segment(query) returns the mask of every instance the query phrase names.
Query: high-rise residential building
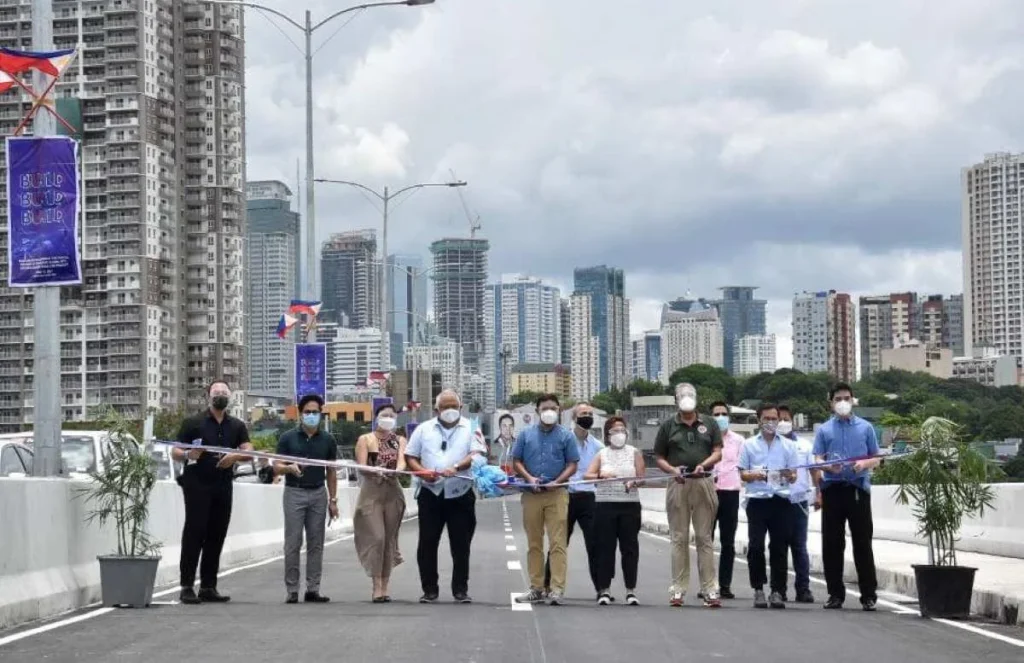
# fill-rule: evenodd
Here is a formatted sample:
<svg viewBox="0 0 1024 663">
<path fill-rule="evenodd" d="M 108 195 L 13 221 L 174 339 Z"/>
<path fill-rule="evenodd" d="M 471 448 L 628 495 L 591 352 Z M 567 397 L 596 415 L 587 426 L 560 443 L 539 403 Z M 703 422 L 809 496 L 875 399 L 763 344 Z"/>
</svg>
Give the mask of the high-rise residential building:
<svg viewBox="0 0 1024 663">
<path fill-rule="evenodd" d="M 390 353 L 393 366 L 404 367 L 404 345 L 412 341 L 414 330 L 419 330 L 419 339 L 423 339 L 423 326 L 426 320 L 428 304 L 427 297 L 427 278 L 422 257 L 417 255 L 407 255 L 393 254 L 388 258 L 388 327 L 390 334 Z"/>
<path fill-rule="evenodd" d="M 941 295 L 931 295 L 922 303 L 921 326 L 921 340 L 932 346 L 951 349 L 954 357 L 963 356 L 965 351 L 964 338 L 963 296 L 958 294 L 945 297 Z"/>
<path fill-rule="evenodd" d="M 322 306 L 320 317 L 354 329 L 379 327 L 380 313 L 380 301 L 379 280 L 381 271 L 377 257 L 377 247 L 376 230 L 366 229 L 333 234 L 321 246 Z"/>
<path fill-rule="evenodd" d="M 570 333 L 571 317 L 571 310 L 570 301 L 567 297 L 560 300 L 560 328 L 561 332 L 560 339 L 560 347 L 561 351 L 560 360 L 563 365 L 569 365 L 571 362 L 571 337 Z"/>
<path fill-rule="evenodd" d="M 442 388 L 450 388 L 461 392 L 460 374 L 463 359 L 462 349 L 458 343 L 452 340 L 438 337 L 434 337 L 426 343 L 406 347 L 404 355 L 405 362 L 404 369 L 411 371 L 415 368 L 417 372 L 440 373 Z M 418 375 L 415 382 L 420 383 Z"/>
<path fill-rule="evenodd" d="M 574 269 L 574 289 L 571 307 L 590 306 L 590 311 L 585 316 L 572 309 L 570 316 L 573 337 L 571 341 L 572 352 L 571 359 L 574 393 L 579 385 L 589 384 L 589 367 L 577 372 L 576 365 L 578 361 L 592 362 L 588 339 L 597 338 L 597 389 L 583 398 L 589 398 L 614 386 L 623 388 L 630 379 L 629 304 L 625 296 L 625 283 L 623 270 L 601 266 Z M 586 329 L 577 328 L 575 323 L 585 318 L 590 326 Z"/>
<path fill-rule="evenodd" d="M 81 96 L 83 181 L 82 286 L 61 288 L 60 353 L 62 419 L 85 420 L 96 406 L 111 405 L 129 417 L 141 417 L 150 409 L 170 409 L 204 402 L 206 384 L 216 377 L 226 379 L 239 391 L 243 385 L 244 304 L 242 255 L 245 232 L 243 189 L 244 143 L 243 137 L 244 75 L 243 9 L 239 7 L 168 2 L 114 3 L 85 0 L 83 22 L 84 91 Z M 6 288 L 6 262 L 0 280 L 0 430 L 16 430 L 33 420 L 32 289 Z M 32 24 L 28 3 L 4 3 L 0 10 L 0 46 L 30 49 Z M 76 0 L 54 0 L 54 46 L 59 49 L 76 47 L 78 39 Z M 0 98 L 0 132 L 9 135 L 30 107 L 17 92 Z M 79 97 L 77 65 L 56 85 L 56 98 Z M 6 224 L 0 224 L 0 248 L 6 249 Z M 0 155 L 0 181 L 6 181 L 5 162 Z"/>
<path fill-rule="evenodd" d="M 485 292 L 484 307 L 485 325 L 488 336 L 489 347 L 493 347 L 493 369 L 495 392 L 498 396 L 510 394 L 507 390 L 510 370 L 518 364 L 561 364 L 561 299 L 559 289 L 538 279 L 520 275 L 504 275 L 499 283 L 488 285 Z"/>
<path fill-rule="evenodd" d="M 490 370 L 485 359 L 488 348 L 485 330 L 484 300 L 488 273 L 489 240 L 478 238 L 445 238 L 432 243 L 430 249 L 433 256 L 433 312 L 439 335 L 459 343 L 463 353 L 463 371 L 470 373 L 479 373 Z"/>
<path fill-rule="evenodd" d="M 886 295 L 861 297 L 859 301 L 860 342 L 860 378 L 882 369 L 882 351 L 897 348 L 909 341 L 921 341 L 930 349 L 948 348 L 958 357 L 963 351 L 963 333 L 962 296 L 956 295 L 945 298 L 941 295 L 932 295 L 922 299 L 914 291 Z"/>
<path fill-rule="evenodd" d="M 991 347 L 1000 355 L 1022 358 L 1022 330 L 1024 326 L 1024 308 L 1022 304 L 1024 273 L 1024 216 L 1019 189 L 1024 183 L 1024 154 L 995 153 L 986 155 L 982 162 L 962 170 L 962 205 L 964 354 L 971 357 L 975 347 Z"/>
<path fill-rule="evenodd" d="M 757 288 L 750 286 L 726 286 L 721 288 L 722 292 L 721 298 L 710 303 L 717 308 L 722 327 L 724 347 L 723 351 L 724 367 L 732 373 L 736 364 L 734 360 L 736 339 L 745 336 L 763 336 L 767 333 L 766 310 L 766 300 L 755 298 L 754 293 Z"/>
<path fill-rule="evenodd" d="M 747 376 L 762 373 L 774 373 L 776 369 L 776 334 L 763 334 L 761 335 L 745 335 L 735 339 L 733 357 L 734 364 L 732 374 L 738 376 Z"/>
<path fill-rule="evenodd" d="M 649 330 L 631 340 L 631 379 L 641 379 L 651 381 L 658 381 L 662 379 L 661 372 L 661 335 L 660 330 Z"/>
<path fill-rule="evenodd" d="M 856 378 L 856 326 L 853 302 L 849 295 L 832 290 L 812 293 L 802 292 L 794 297 L 792 319 L 794 368 L 804 373 L 827 372 L 837 380 L 852 381 Z"/>
<path fill-rule="evenodd" d="M 570 297 L 570 339 L 572 398 L 578 400 L 588 400 L 602 391 L 600 387 L 601 374 L 600 367 L 601 357 L 599 337 L 593 332 L 594 325 L 593 318 L 594 308 L 589 294 L 575 294 Z"/>
<path fill-rule="evenodd" d="M 276 334 L 277 323 L 299 291 L 300 217 L 291 208 L 291 190 L 281 181 L 247 182 L 246 188 L 248 221 L 245 283 L 247 291 L 248 323 L 246 328 L 247 368 L 246 391 L 251 395 L 287 398 L 294 396 L 294 334 L 281 340 Z"/>
<path fill-rule="evenodd" d="M 673 372 L 694 364 L 706 364 L 717 367 L 723 367 L 723 328 L 716 308 L 693 305 L 688 312 L 675 311 L 667 303 L 663 308 L 660 334 L 662 359 L 661 374 L 668 380 Z"/>
</svg>

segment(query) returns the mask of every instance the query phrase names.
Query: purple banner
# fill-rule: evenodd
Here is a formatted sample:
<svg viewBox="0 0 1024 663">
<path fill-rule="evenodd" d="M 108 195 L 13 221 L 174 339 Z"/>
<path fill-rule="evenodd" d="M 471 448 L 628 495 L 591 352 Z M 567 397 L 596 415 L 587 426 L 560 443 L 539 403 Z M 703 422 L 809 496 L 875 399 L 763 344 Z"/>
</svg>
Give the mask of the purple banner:
<svg viewBox="0 0 1024 663">
<path fill-rule="evenodd" d="M 393 397 L 372 397 L 372 409 L 371 416 L 374 418 L 372 423 L 374 430 L 376 427 L 376 412 L 379 407 L 386 404 L 393 405 Z"/>
<path fill-rule="evenodd" d="M 295 380 L 296 404 L 303 395 L 316 394 L 327 401 L 327 378 L 326 344 L 295 344 Z"/>
<path fill-rule="evenodd" d="M 406 439 L 408 440 L 418 425 L 418 422 L 412 421 L 407 423 L 405 427 L 406 433 Z"/>
<path fill-rule="evenodd" d="M 8 137 L 6 143 L 8 203 L 8 271 L 9 287 L 56 286 L 82 284 L 81 264 L 78 247 L 78 212 L 79 198 L 77 144 L 72 138 L 62 137 Z"/>
</svg>

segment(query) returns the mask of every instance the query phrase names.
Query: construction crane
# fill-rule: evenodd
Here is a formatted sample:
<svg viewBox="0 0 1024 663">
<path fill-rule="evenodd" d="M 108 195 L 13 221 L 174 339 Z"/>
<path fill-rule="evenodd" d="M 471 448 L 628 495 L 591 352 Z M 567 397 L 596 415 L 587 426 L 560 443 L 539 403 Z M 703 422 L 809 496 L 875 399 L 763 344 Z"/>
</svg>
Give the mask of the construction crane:
<svg viewBox="0 0 1024 663">
<path fill-rule="evenodd" d="M 480 216 L 478 214 L 474 216 L 470 209 L 460 188 L 455 188 L 456 192 L 461 202 L 465 214 L 470 226 L 470 239 L 475 238 L 476 231 L 481 229 Z M 449 170 L 453 181 L 459 181 L 453 169 Z"/>
</svg>

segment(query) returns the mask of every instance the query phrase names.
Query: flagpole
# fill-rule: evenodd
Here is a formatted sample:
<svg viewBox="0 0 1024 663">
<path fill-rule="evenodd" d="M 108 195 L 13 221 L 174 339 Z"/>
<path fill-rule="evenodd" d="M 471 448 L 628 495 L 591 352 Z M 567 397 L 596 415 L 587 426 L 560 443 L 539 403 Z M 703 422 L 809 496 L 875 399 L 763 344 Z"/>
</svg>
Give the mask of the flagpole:
<svg viewBox="0 0 1024 663">
<path fill-rule="evenodd" d="M 32 473 L 36 476 L 58 476 L 61 471 L 61 395 L 59 371 L 60 286 L 39 286 L 34 289 L 33 319 L 34 367 L 33 392 L 34 396 L 33 429 L 34 460 Z M 47 52 L 53 50 L 53 13 L 52 0 L 33 0 L 31 16 L 33 51 Z M 32 129 L 34 137 L 56 135 L 55 116 L 41 108 L 34 115 Z M 34 88 L 48 95 L 52 86 L 48 84 L 46 75 L 36 69 L 34 73 Z"/>
</svg>

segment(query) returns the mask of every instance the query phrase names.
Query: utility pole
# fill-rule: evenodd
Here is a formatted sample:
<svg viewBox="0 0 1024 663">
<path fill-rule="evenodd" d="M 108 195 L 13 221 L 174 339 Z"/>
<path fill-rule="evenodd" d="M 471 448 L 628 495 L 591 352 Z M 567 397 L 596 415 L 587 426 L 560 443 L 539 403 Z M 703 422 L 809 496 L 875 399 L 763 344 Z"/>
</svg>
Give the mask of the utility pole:
<svg viewBox="0 0 1024 663">
<path fill-rule="evenodd" d="M 61 472 L 61 423 L 59 353 L 60 286 L 39 286 L 34 289 L 33 317 L 34 321 L 34 397 L 33 434 L 34 458 L 33 475 L 38 476 L 58 476 Z M 53 51 L 53 15 L 52 0 L 32 0 L 32 50 L 39 52 Z M 32 128 L 34 137 L 52 136 L 56 134 L 56 122 L 53 115 L 40 107 L 34 115 Z M 34 89 L 41 94 L 48 86 L 47 75 L 35 70 L 33 78 Z"/>
</svg>

